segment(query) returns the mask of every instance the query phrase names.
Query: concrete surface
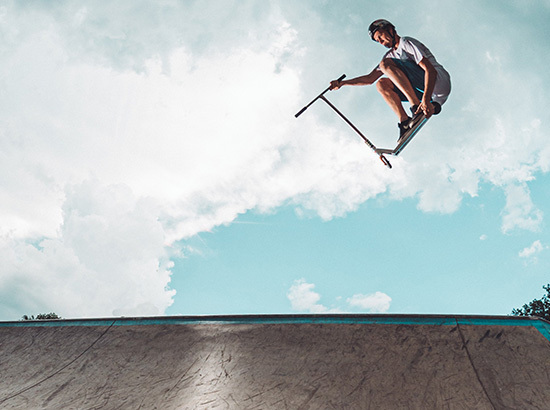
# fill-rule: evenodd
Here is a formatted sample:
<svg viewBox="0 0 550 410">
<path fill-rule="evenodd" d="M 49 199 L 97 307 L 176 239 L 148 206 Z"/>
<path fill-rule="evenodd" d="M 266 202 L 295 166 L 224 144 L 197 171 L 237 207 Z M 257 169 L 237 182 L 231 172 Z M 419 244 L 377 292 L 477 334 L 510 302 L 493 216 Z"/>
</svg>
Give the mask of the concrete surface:
<svg viewBox="0 0 550 410">
<path fill-rule="evenodd" d="M 107 409 L 507 409 L 550 409 L 550 323 L 539 319 L 508 317 L 352 315 L 290 315 L 281 316 L 169 317 L 142 319 L 113 319 L 24 322 L 0 322 L 0 408 Z"/>
</svg>

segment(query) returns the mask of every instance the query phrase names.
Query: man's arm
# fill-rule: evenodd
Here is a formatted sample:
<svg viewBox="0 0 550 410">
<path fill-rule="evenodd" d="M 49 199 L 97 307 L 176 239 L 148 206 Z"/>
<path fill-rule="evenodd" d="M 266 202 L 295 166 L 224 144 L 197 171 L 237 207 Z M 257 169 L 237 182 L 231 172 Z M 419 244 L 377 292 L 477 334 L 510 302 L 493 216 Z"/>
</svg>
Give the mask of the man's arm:
<svg viewBox="0 0 550 410">
<path fill-rule="evenodd" d="M 345 85 L 351 85 L 358 86 L 371 85 L 379 78 L 384 74 L 376 68 L 368 74 L 351 79 L 347 80 L 339 81 L 337 80 L 331 81 L 331 90 L 336 90 Z"/>
<path fill-rule="evenodd" d="M 429 118 L 434 112 L 434 108 L 431 102 L 431 99 L 435 85 L 437 77 L 437 71 L 431 63 L 427 58 L 423 58 L 418 64 L 425 72 L 425 79 L 424 92 L 423 97 L 419 106 L 417 112 L 423 111 L 425 115 Z"/>
</svg>

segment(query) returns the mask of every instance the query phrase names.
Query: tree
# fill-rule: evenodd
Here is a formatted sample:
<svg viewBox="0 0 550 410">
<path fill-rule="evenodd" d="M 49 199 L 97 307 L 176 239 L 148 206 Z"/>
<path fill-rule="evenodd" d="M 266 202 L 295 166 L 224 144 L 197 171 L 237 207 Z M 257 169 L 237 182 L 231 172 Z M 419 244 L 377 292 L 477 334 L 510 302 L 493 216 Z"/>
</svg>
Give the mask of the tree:
<svg viewBox="0 0 550 410">
<path fill-rule="evenodd" d="M 23 321 L 38 320 L 48 320 L 57 319 L 61 319 L 63 318 L 57 315 L 57 314 L 52 312 L 52 313 L 43 314 L 39 314 L 35 317 L 34 315 L 29 316 L 25 314 L 22 318 Z"/>
<path fill-rule="evenodd" d="M 546 290 L 547 294 L 543 296 L 540 300 L 535 299 L 528 304 L 524 304 L 522 308 L 512 310 L 512 315 L 521 316 L 536 316 L 550 321 L 550 284 L 542 287 Z"/>
</svg>

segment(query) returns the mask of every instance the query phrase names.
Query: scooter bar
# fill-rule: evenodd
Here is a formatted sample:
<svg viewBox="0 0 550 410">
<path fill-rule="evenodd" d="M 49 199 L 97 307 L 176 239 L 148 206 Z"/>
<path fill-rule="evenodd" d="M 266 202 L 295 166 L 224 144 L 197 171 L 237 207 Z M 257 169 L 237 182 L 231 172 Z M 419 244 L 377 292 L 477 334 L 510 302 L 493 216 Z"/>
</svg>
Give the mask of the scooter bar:
<svg viewBox="0 0 550 410">
<path fill-rule="evenodd" d="M 329 87 L 316 97 L 308 104 L 304 107 L 296 114 L 295 113 L 295 118 L 297 118 L 308 108 L 318 99 L 322 97 L 326 92 L 330 90 L 331 87 L 329 85 Z M 339 81 L 343 80 L 346 76 L 344 73 L 337 81 Z"/>
<path fill-rule="evenodd" d="M 391 164 L 383 154 L 394 154 L 393 151 L 377 149 L 370 141 L 366 136 L 362 134 L 360 130 L 335 107 L 324 95 L 328 91 L 332 88 L 330 86 L 316 97 L 308 104 L 299 111 L 295 116 L 297 118 L 308 108 L 316 101 L 319 99 L 323 100 L 326 103 L 354 130 L 375 153 L 379 156 L 382 161 L 387 167 L 392 168 Z M 344 73 L 337 81 L 343 80 L 346 76 Z"/>
</svg>

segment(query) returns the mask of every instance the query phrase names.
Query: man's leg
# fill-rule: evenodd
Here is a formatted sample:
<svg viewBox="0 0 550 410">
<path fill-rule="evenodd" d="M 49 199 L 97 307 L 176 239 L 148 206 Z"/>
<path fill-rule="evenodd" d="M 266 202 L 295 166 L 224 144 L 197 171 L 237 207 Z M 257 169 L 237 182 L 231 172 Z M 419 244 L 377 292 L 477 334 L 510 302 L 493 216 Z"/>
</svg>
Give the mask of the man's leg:
<svg viewBox="0 0 550 410">
<path fill-rule="evenodd" d="M 378 90 L 388 104 L 394 111 L 397 115 L 399 119 L 398 127 L 399 129 L 399 138 L 402 138 L 410 127 L 412 121 L 403 107 L 402 102 L 405 98 L 398 90 L 389 78 L 381 78 L 376 84 Z"/>
<path fill-rule="evenodd" d="M 397 115 L 400 123 L 409 119 L 408 115 L 404 109 L 401 102 L 401 98 L 395 90 L 395 86 L 393 82 L 388 78 L 381 78 L 376 84 L 377 89 L 387 103 Z"/>
<path fill-rule="evenodd" d="M 379 66 L 381 70 L 391 81 L 403 94 L 405 96 L 412 106 L 418 105 L 421 102 L 415 91 L 409 79 L 405 73 L 397 66 L 393 59 L 388 58 L 381 61 Z M 401 116 L 399 117 L 401 122 Z M 402 104 L 399 102 L 400 106 Z"/>
</svg>

